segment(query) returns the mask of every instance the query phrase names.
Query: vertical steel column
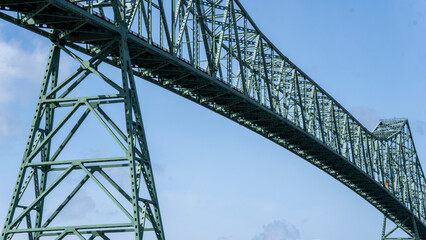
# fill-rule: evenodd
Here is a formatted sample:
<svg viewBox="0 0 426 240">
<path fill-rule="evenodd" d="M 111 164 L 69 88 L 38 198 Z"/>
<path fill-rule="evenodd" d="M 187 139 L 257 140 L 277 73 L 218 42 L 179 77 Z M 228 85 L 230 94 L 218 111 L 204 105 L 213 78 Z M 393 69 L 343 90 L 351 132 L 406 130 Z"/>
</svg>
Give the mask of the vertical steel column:
<svg viewBox="0 0 426 240">
<path fill-rule="evenodd" d="M 145 217 L 140 215 L 140 209 L 139 202 L 142 202 L 143 213 L 147 212 L 147 214 L 150 219 L 158 239 L 164 239 L 164 235 L 158 202 L 149 154 L 139 105 L 132 67 L 126 38 L 122 36 L 119 41 L 119 47 L 121 66 L 124 100 L 126 118 L 127 138 L 128 149 L 127 156 L 129 160 L 133 196 L 132 197 L 133 215 L 135 223 L 136 235 L 136 239 L 142 239 Z M 145 181 L 147 189 L 151 198 L 149 201 L 139 198 L 139 187 L 141 180 L 142 176 Z M 138 143 L 141 151 L 140 155 L 141 161 L 137 161 L 137 145 Z M 153 205 L 151 210 L 150 203 Z"/>
</svg>

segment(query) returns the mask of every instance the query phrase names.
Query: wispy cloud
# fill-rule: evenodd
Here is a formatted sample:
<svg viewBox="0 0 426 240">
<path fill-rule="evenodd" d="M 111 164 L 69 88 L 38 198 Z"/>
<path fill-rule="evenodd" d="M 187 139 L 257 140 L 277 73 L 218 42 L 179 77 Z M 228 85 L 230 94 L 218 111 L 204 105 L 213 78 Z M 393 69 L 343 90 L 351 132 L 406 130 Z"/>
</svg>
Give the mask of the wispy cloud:
<svg viewBox="0 0 426 240">
<path fill-rule="evenodd" d="M 94 199 L 90 196 L 86 190 L 83 189 L 79 191 L 79 192 L 69 203 L 67 207 L 67 211 L 64 212 L 66 217 L 71 218 L 80 218 L 84 217 L 91 211 L 95 210 L 96 205 Z"/>
<path fill-rule="evenodd" d="M 13 106 L 17 102 L 22 103 L 23 99 L 27 97 L 26 91 L 32 90 L 33 91 L 40 81 L 42 77 L 46 60 L 46 53 L 48 52 L 48 48 L 38 41 L 31 41 L 25 42 L 26 46 L 24 48 L 24 42 L 9 40 L 5 40 L 0 34 L 0 119 L 0 136 L 14 136 L 20 127 L 16 120 L 16 115 Z"/>
<path fill-rule="evenodd" d="M 222 236 L 218 238 L 216 239 L 218 240 L 231 240 L 232 238 L 232 236 Z"/>
<path fill-rule="evenodd" d="M 12 80 L 20 79 L 34 82 L 39 81 L 44 69 L 46 60 L 46 53 L 48 53 L 48 50 L 41 42 L 35 41 L 29 43 L 30 47 L 28 50 L 25 49 L 22 42 L 16 42 L 3 40 L 0 36 L 0 49 L 3 49 L 0 53 L 1 64 L 0 67 L 0 73 L 2 74 L 0 80 L 2 83 L 6 83 Z M 23 71 L 23 68 L 28 69 L 28 71 Z"/>
<path fill-rule="evenodd" d="M 416 121 L 410 122 L 410 124 L 411 128 L 414 133 L 419 135 L 423 135 L 425 134 L 426 126 L 426 122 L 424 121 L 418 120 L 414 120 Z"/>
<path fill-rule="evenodd" d="M 300 239 L 300 233 L 298 229 L 293 225 L 284 220 L 276 220 L 273 222 L 268 224 L 263 227 L 263 232 L 259 234 L 252 238 L 252 240 L 296 240 Z"/>
<path fill-rule="evenodd" d="M 350 110 L 350 113 L 362 124 L 368 129 L 372 132 L 373 129 L 378 123 L 380 119 L 379 114 L 376 110 L 368 107 L 363 106 L 359 106 Z"/>
</svg>

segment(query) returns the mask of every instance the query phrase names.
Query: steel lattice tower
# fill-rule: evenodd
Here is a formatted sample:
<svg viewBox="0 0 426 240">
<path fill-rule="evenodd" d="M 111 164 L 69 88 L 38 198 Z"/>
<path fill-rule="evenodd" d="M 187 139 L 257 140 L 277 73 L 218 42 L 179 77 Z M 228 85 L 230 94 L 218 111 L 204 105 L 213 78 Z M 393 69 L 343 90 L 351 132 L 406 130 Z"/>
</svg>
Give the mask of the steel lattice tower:
<svg viewBox="0 0 426 240">
<path fill-rule="evenodd" d="M 24 233 L 28 235 L 28 239 L 39 239 L 43 236 L 55 236 L 57 240 L 73 235 L 81 239 L 87 239 L 82 235 L 87 235 L 89 240 L 98 237 L 105 239 L 110 239 L 107 234 L 119 232 L 134 232 L 136 239 L 141 239 L 145 231 L 154 231 L 157 239 L 164 239 L 159 207 L 140 109 L 127 43 L 127 31 L 123 31 L 120 35 L 115 36 L 113 40 L 96 49 L 92 49 L 94 56 L 87 61 L 82 60 L 79 56 L 62 44 L 59 37 L 53 41 L 50 51 L 47 65 L 21 166 L 4 227 L 2 233 L 2 239 L 11 239 L 15 235 Z M 84 184 L 90 180 L 95 182 L 128 218 L 128 222 L 112 224 L 95 223 L 89 226 L 70 226 L 50 227 L 50 223 L 57 217 Z M 93 159 L 74 159 L 66 161 L 55 161 L 90 114 L 95 116 L 125 153 L 120 157 L 114 157 Z M 85 174 L 78 184 L 53 213 L 47 216 L 45 212 L 45 198 L 69 175 L 75 171 L 83 171 Z M 116 90 L 112 94 L 74 97 L 67 97 L 71 92 L 85 81 L 89 75 L 96 75 L 107 85 Z M 98 67 L 112 51 L 118 51 L 119 58 L 113 59 L 121 69 L 121 84 L 116 83 L 98 70 Z M 128 168 L 130 173 L 131 191 L 126 191 L 105 172 L 104 168 L 124 168 Z M 61 52 L 68 54 L 80 65 L 71 75 L 63 79 L 58 79 Z M 121 105 L 121 115 L 125 121 L 125 129 L 121 129 L 103 110 L 104 105 Z M 72 122 L 72 129 L 58 147 L 53 147 L 52 140 L 65 124 L 69 123 L 79 109 L 81 113 L 77 121 Z M 133 211 L 128 211 L 122 202 L 118 201 L 108 188 L 94 174 L 97 173 L 126 198 Z M 34 185 L 35 197 L 27 206 L 22 205 L 21 200 L 30 185 Z M 55 112 L 63 108 L 68 112 L 58 123 L 54 123 Z M 51 184 L 47 184 L 47 178 L 53 171 L 57 171 L 61 174 Z M 140 197 L 141 188 L 149 191 L 149 198 Z M 121 25 L 125 29 L 126 23 L 122 18 Z M 120 10 L 120 6 L 114 8 Z M 150 223 L 148 228 L 146 222 Z"/>
</svg>

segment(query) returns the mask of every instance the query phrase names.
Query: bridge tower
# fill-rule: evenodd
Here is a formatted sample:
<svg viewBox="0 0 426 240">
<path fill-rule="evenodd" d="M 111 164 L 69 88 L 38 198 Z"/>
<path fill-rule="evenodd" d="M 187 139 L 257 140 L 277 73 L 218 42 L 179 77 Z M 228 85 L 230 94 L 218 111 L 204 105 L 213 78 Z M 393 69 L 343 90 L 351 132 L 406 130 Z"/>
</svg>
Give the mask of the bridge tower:
<svg viewBox="0 0 426 240">
<path fill-rule="evenodd" d="M 1 240 L 18 239 L 62 239 L 66 238 L 91 239 L 117 239 L 117 234 L 131 234 L 137 239 L 143 239 L 149 233 L 151 239 L 164 240 L 164 235 L 155 185 L 134 78 L 127 40 L 128 33 L 123 8 L 117 1 L 115 7 L 115 24 L 123 30 L 120 35 L 114 36 L 103 45 L 83 50 L 92 53 L 90 59 L 65 45 L 62 40 L 66 37 L 66 33 L 51 32 L 55 37 L 52 41 L 48 60 L 22 162 L 1 236 Z M 124 215 L 125 222 L 99 222 L 88 225 L 60 223 L 55 225 L 55 220 L 66 208 L 84 186 L 90 182 L 97 187 L 113 202 L 118 211 Z M 61 159 L 61 154 L 71 144 L 76 152 L 74 137 L 90 117 L 95 120 L 100 127 L 104 129 L 122 152 L 121 156 L 105 156 L 98 158 Z M 71 74 L 62 78 L 59 69 L 61 58 L 61 53 L 73 58 L 76 68 Z M 100 84 L 96 87 L 103 90 L 108 89 L 108 93 L 83 95 L 85 82 L 92 81 L 94 76 Z M 108 62 L 120 67 L 121 78 L 111 79 L 100 68 Z M 111 170 L 124 168 L 129 181 L 123 185 L 110 174 Z M 58 190 L 63 185 L 71 185 L 77 183 L 67 195 Z M 106 111 L 113 105 L 115 116 L 122 116 L 118 121 Z M 47 202 L 53 199 L 60 203 L 53 209 Z M 86 145 L 96 143 L 79 142 Z M 110 57 L 112 52 L 118 57 Z M 72 175 L 72 181 L 66 181 Z"/>
</svg>

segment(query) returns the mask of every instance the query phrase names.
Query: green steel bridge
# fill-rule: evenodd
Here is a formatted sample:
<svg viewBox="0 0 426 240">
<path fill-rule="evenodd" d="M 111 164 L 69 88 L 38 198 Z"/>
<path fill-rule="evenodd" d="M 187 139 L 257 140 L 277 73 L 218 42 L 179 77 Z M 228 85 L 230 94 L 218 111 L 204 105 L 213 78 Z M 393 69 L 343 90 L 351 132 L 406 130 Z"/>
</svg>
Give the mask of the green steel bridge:
<svg viewBox="0 0 426 240">
<path fill-rule="evenodd" d="M 13 195 L 0 239 L 60 239 L 71 237 L 82 239 L 112 239 L 111 234 L 129 232 L 140 240 L 149 233 L 156 239 L 165 239 L 147 144 L 135 84 L 137 76 L 180 95 L 244 126 L 287 149 L 319 168 L 347 186 L 367 201 L 414 239 L 426 239 L 425 177 L 416 152 L 408 121 L 404 119 L 382 120 L 371 133 L 331 96 L 295 65 L 260 31 L 239 0 L 8 0 L 0 0 L 0 18 L 51 40 L 52 44 L 35 112 Z M 74 196 L 89 180 L 95 182 L 127 217 L 129 221 L 113 224 L 106 224 L 51 226 L 52 222 Z M 60 154 L 89 115 L 96 117 L 122 151 L 122 156 L 85 159 L 61 159 Z M 45 214 L 45 200 L 66 177 L 76 170 L 85 173 L 77 185 L 52 214 Z M 88 76 L 95 76 L 111 89 L 111 93 L 98 95 L 72 95 L 76 88 L 87 80 Z M 128 168 L 132 188 L 127 191 L 105 172 L 105 168 Z M 68 76 L 59 78 L 60 53 L 72 57 L 79 66 Z M 101 64 L 115 66 L 121 73 L 121 79 L 112 79 L 100 68 Z M 112 105 L 120 106 L 121 113 L 108 114 L 104 109 Z M 54 138 L 66 123 L 73 125 L 64 136 Z M 33 193 L 31 201 L 21 201 L 30 188 Z M 120 201 L 111 190 L 118 191 L 126 202 Z M 382 239 L 386 239 L 394 229 L 388 233 L 384 227 Z M 121 117 L 124 123 L 121 127 L 113 118 Z M 58 120 L 53 117 L 60 111 L 66 112 Z M 56 176 L 49 182 L 48 176 Z"/>
</svg>

